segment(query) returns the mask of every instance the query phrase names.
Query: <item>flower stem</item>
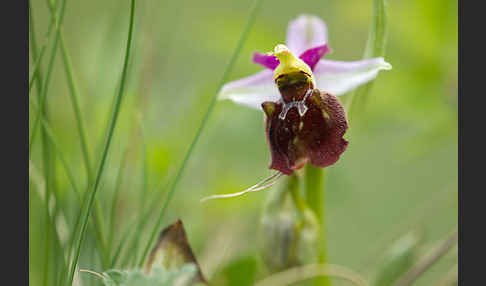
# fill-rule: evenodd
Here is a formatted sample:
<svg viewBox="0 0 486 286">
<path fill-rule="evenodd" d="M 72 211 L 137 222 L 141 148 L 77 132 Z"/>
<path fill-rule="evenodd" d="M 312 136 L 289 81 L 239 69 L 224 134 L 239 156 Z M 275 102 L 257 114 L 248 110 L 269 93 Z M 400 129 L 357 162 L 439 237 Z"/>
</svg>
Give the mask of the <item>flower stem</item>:
<svg viewBox="0 0 486 286">
<path fill-rule="evenodd" d="M 305 171 L 305 183 L 307 203 L 314 213 L 317 218 L 320 228 L 319 234 L 320 236 L 318 240 L 320 242 L 318 245 L 318 262 L 322 264 L 327 263 L 326 258 L 326 246 L 327 242 L 325 218 L 324 213 L 324 198 L 325 200 L 324 191 L 325 191 L 324 184 L 324 169 L 323 169 L 307 164 Z M 314 285 L 325 286 L 331 285 L 328 276 L 320 276 L 314 280 Z"/>
<path fill-rule="evenodd" d="M 287 177 L 287 189 L 290 190 L 291 195 L 294 203 L 300 214 L 302 214 L 306 207 L 306 204 L 304 200 L 299 191 L 299 178 L 294 174 L 291 175 Z"/>
</svg>

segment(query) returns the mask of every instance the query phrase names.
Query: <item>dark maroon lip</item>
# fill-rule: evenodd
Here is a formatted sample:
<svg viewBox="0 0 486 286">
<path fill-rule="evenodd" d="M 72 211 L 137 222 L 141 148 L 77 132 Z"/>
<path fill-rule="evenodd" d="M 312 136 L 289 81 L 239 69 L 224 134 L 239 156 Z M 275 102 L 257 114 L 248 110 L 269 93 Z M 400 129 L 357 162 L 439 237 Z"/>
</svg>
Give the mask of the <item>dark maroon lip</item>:
<svg viewBox="0 0 486 286">
<path fill-rule="evenodd" d="M 265 127 L 267 142 L 270 148 L 272 160 L 269 168 L 277 170 L 288 175 L 301 168 L 307 163 L 319 167 L 327 167 L 337 162 L 341 154 L 346 150 L 348 143 L 343 137 L 348 127 L 345 111 L 338 99 L 329 93 L 320 91 L 316 89 L 312 89 L 309 95 L 302 100 L 306 108 L 303 113 L 296 104 L 287 110 L 285 116 L 280 116 L 288 103 L 283 101 L 275 102 L 263 102 L 262 107 L 266 114 Z"/>
</svg>

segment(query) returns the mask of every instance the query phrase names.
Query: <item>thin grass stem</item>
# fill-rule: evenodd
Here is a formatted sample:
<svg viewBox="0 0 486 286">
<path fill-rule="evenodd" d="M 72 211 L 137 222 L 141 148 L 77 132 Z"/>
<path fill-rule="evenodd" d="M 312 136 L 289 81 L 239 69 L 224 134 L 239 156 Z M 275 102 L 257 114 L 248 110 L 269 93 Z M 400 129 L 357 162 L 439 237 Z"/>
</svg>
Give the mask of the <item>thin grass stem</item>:
<svg viewBox="0 0 486 286">
<path fill-rule="evenodd" d="M 59 34 L 60 36 L 59 30 L 63 22 L 66 3 L 66 0 L 62 0 L 62 1 L 59 13 L 59 18 L 56 22 L 56 33 L 54 41 L 52 48 L 51 55 L 48 64 L 47 74 L 42 86 L 41 94 L 39 96 L 39 109 L 36 115 L 32 132 L 30 136 L 29 155 L 29 160 L 32 153 L 32 146 L 35 141 L 35 137 L 37 129 L 39 125 L 40 119 L 42 115 L 41 111 L 45 103 L 47 93 L 49 84 L 53 69 L 54 63 L 56 56 L 57 52 L 57 48 L 59 40 Z M 57 13 L 55 13 L 53 17 L 57 17 Z"/>
<path fill-rule="evenodd" d="M 59 145 L 53 133 L 51 128 L 44 118 L 42 118 L 41 123 L 46 131 L 47 137 L 49 140 L 54 152 L 58 155 L 70 183 L 76 195 L 75 197 L 80 205 L 80 210 L 84 209 L 86 202 L 87 197 L 85 197 L 82 203 L 81 202 L 82 196 L 80 192 L 80 188 L 78 187 L 74 178 L 74 174 L 70 168 L 68 163 L 60 149 Z M 76 237 L 77 237 L 77 229 L 78 231 L 81 216 L 77 216 L 74 226 L 74 231 L 70 239 L 67 249 L 71 250 Z M 68 258 L 64 267 L 63 272 L 68 271 L 68 264 L 71 259 L 72 251 L 69 251 Z M 29 101 L 34 111 L 38 108 L 32 100 Z M 63 275 L 59 281 L 58 285 L 62 285 L 62 284 L 66 277 Z M 93 229 L 93 232 L 96 233 L 96 230 Z"/>
<path fill-rule="evenodd" d="M 32 10 L 31 1 L 29 1 L 29 26 L 31 33 L 31 37 L 30 37 L 33 54 L 33 59 L 34 63 L 31 69 L 31 73 L 29 77 L 29 95 L 34 82 L 35 81 L 39 80 L 40 76 L 39 77 L 40 64 L 44 54 L 52 32 L 56 22 L 56 17 L 53 15 L 49 24 L 47 33 L 44 38 L 44 41 L 40 49 L 40 53 L 37 55 L 37 45 L 35 37 L 33 16 L 32 15 Z"/>
<path fill-rule="evenodd" d="M 51 243 L 50 245 L 51 228 L 55 229 L 56 225 L 51 225 L 52 220 L 49 211 L 51 192 L 54 186 L 52 176 L 54 169 L 54 163 L 51 157 L 51 152 L 45 129 L 42 127 L 42 154 L 43 170 L 46 183 L 45 185 L 46 189 L 46 197 L 45 201 L 46 205 L 45 209 L 46 223 L 44 257 L 44 276 L 43 285 L 47 285 L 49 280 L 49 266 L 50 262 L 49 257 Z M 35 27 L 31 4 L 29 3 L 30 30 L 31 30 L 30 36 L 33 41 L 31 46 L 32 56 L 35 62 L 37 59 L 37 45 L 35 39 L 34 27 Z M 47 105 L 45 104 L 40 104 L 39 113 L 38 111 L 39 116 L 46 119 L 48 118 Z M 36 81 L 37 83 L 37 93 L 42 95 L 40 71 Z M 54 192 L 54 196 L 56 196 L 56 192 Z M 38 97 L 40 103 L 40 98 L 38 95 Z M 54 252 L 56 252 L 55 248 Z"/>
<path fill-rule="evenodd" d="M 167 187 L 167 182 L 163 188 L 159 191 L 157 196 L 151 200 L 152 202 L 148 209 L 140 218 L 136 228 L 134 224 L 133 228 L 136 229 L 137 233 L 144 233 L 143 231 L 145 226 L 149 221 L 150 218 L 154 212 L 157 207 L 158 203 L 161 199 L 162 195 Z M 130 259 L 132 259 L 132 267 L 138 260 L 133 261 L 134 257 L 137 258 L 137 251 L 133 251 L 132 256 L 125 256 L 121 266 L 125 267 L 130 265 Z M 138 248 L 138 244 L 141 236 L 135 236 L 133 241 L 131 243 L 129 249 L 134 250 Z"/>
<path fill-rule="evenodd" d="M 386 0 L 373 0 L 373 13 L 369 36 L 367 42 L 363 58 L 382 57 L 385 55 L 386 36 L 387 28 Z M 359 112 L 366 102 L 374 81 L 371 81 L 366 84 L 358 88 L 353 92 L 350 95 L 346 105 L 347 112 L 351 120 L 354 117 L 356 112 Z"/>
<path fill-rule="evenodd" d="M 85 129 L 83 121 L 79 104 L 79 94 L 77 86 L 73 75 L 72 66 L 69 53 L 66 47 L 64 36 L 61 29 L 59 32 L 61 50 L 63 58 L 64 68 L 66 75 L 70 92 L 71 101 L 72 103 L 77 127 L 80 139 L 81 147 L 84 161 L 87 173 L 88 180 L 90 183 L 92 179 L 92 175 L 90 159 L 87 143 Z M 54 4 L 48 1 L 49 6 L 52 16 L 55 12 Z"/>
<path fill-rule="evenodd" d="M 445 239 L 436 247 L 427 253 L 410 269 L 393 285 L 396 286 L 405 286 L 412 285 L 416 280 L 442 257 L 453 247 L 457 244 L 458 238 L 458 234 L 457 230 L 456 230 Z"/>
<path fill-rule="evenodd" d="M 115 183 L 115 188 L 113 196 L 111 205 L 111 209 L 109 221 L 109 225 L 110 229 L 108 242 L 109 246 L 109 251 L 110 257 L 112 254 L 112 248 L 114 244 L 114 236 L 116 221 L 116 213 L 119 195 L 123 178 L 124 171 L 126 167 L 126 163 L 128 154 L 128 149 L 123 155 L 118 172 Z M 110 262 L 111 266 L 113 264 Z"/>
<path fill-rule="evenodd" d="M 107 156 L 110 147 L 117 121 L 124 93 L 124 90 L 126 81 L 127 69 L 131 47 L 135 7 L 135 0 L 132 0 L 130 7 L 130 15 L 127 40 L 126 46 L 126 50 L 120 85 L 116 98 L 115 108 L 111 118 L 110 125 L 107 135 L 105 144 L 98 169 L 97 170 L 93 186 L 88 195 L 89 199 L 88 200 L 87 208 L 83 216 L 79 238 L 76 244 L 75 254 L 68 275 L 68 282 L 70 286 L 73 281 L 75 271 L 79 257 L 80 252 L 87 226 L 88 219 L 90 214 L 103 171 L 104 169 Z"/>
<path fill-rule="evenodd" d="M 146 145 L 145 143 L 144 136 L 143 127 L 140 122 L 140 127 L 142 138 L 142 143 L 141 141 L 142 147 L 143 160 L 142 175 L 142 186 L 143 186 L 141 194 L 140 203 L 140 210 L 144 209 L 146 201 L 148 189 L 148 173 Z M 139 244 L 140 240 L 140 236 L 136 236 L 134 244 L 132 248 L 133 254 L 131 263 L 136 265 L 138 254 Z M 141 215 L 138 225 L 138 230 L 140 234 L 147 221 Z"/>
<path fill-rule="evenodd" d="M 61 49 L 63 57 L 64 67 L 67 79 L 71 97 L 71 100 L 75 116 L 77 128 L 78 130 L 82 152 L 88 180 L 90 183 L 92 180 L 92 176 L 91 163 L 88 146 L 86 134 L 80 107 L 79 102 L 79 94 L 77 86 L 75 82 L 72 70 L 72 66 L 69 54 L 66 47 L 64 37 L 61 32 L 60 44 L 61 42 Z"/>
<path fill-rule="evenodd" d="M 231 72 L 245 42 L 249 32 L 255 20 L 258 10 L 264 0 L 255 0 L 250 12 L 247 23 L 229 63 L 223 73 L 223 75 L 217 87 L 214 95 L 199 126 L 179 169 L 173 182 L 168 192 L 167 198 L 161 211 L 157 219 L 157 221 L 151 233 L 142 255 L 138 264 L 140 266 L 144 263 L 145 258 L 148 253 L 161 224 L 168 206 L 172 198 L 178 184 L 187 165 L 188 161 L 211 114 L 217 101 L 217 95 L 224 83 L 228 80 L 230 72 Z"/>
</svg>

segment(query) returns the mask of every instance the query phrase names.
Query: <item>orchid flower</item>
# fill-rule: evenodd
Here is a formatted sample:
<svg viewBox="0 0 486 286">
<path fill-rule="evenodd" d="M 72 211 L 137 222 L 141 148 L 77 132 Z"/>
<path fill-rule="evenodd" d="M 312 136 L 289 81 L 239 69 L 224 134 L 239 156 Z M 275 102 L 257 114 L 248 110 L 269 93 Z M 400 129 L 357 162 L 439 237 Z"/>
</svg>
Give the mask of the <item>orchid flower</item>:
<svg viewBox="0 0 486 286">
<path fill-rule="evenodd" d="M 265 114 L 265 129 L 267 141 L 271 152 L 272 161 L 269 168 L 278 172 L 252 187 L 239 193 L 212 196 L 205 199 L 232 197 L 264 189 L 276 183 L 282 175 L 290 175 L 308 162 L 316 167 L 326 167 L 335 163 L 346 149 L 348 143 L 343 137 L 348 127 L 345 110 L 335 95 L 341 95 L 375 78 L 380 70 L 391 69 L 391 65 L 382 58 L 375 58 L 353 62 L 332 61 L 320 59 L 330 51 L 327 44 L 327 29 L 323 21 L 316 16 L 302 15 L 289 24 L 287 35 L 287 46 L 280 44 L 275 47 L 273 53 L 255 53 L 253 57 L 254 62 L 267 68 L 256 74 L 224 85 L 219 95 L 219 99 L 230 99 L 235 102 L 249 107 L 263 110 Z"/>
<path fill-rule="evenodd" d="M 327 29 L 325 24 L 320 18 L 310 15 L 301 15 L 289 23 L 286 44 L 290 51 L 304 61 L 311 69 L 314 75 L 316 83 L 316 88 L 338 96 L 350 91 L 361 85 L 370 81 L 375 78 L 380 70 L 390 70 L 392 66 L 381 57 L 351 62 L 328 60 L 320 59 L 326 54 L 330 52 L 327 42 Z M 281 98 L 274 81 L 272 71 L 279 65 L 279 60 L 270 53 L 265 54 L 256 52 L 253 56 L 253 62 L 262 65 L 266 69 L 251 76 L 228 83 L 223 86 L 219 95 L 219 99 L 229 99 L 237 103 L 256 109 L 261 109 L 261 104 L 266 101 L 277 101 Z"/>
</svg>

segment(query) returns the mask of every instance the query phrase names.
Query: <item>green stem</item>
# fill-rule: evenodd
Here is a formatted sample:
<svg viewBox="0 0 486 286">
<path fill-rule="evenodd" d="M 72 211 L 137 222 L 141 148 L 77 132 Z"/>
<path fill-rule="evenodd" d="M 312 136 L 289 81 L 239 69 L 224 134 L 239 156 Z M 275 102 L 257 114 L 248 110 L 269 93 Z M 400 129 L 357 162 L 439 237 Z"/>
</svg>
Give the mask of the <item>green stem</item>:
<svg viewBox="0 0 486 286">
<path fill-rule="evenodd" d="M 150 236 L 140 260 L 138 266 L 142 266 L 158 231 L 167 208 L 170 202 L 187 164 L 189 159 L 202 132 L 213 110 L 216 103 L 218 94 L 224 83 L 228 80 L 230 72 L 232 70 L 237 58 L 241 51 L 244 43 L 256 17 L 257 12 L 263 0 L 255 0 L 254 4 L 252 8 L 245 28 L 240 38 L 236 48 L 228 65 L 223 73 L 223 75 L 216 89 L 216 91 L 209 105 L 201 123 L 183 160 L 182 163 L 170 188 L 164 205 Z"/>
<path fill-rule="evenodd" d="M 72 285 L 74 274 L 80 254 L 81 246 L 83 242 L 87 226 L 88 220 L 98 188 L 105 165 L 106 159 L 110 148 L 120 109 L 123 97 L 126 80 L 127 70 L 131 46 L 134 19 L 135 5 L 135 0 L 131 0 L 130 15 L 128 33 L 126 47 L 126 52 L 125 54 L 121 80 L 117 95 L 113 113 L 110 122 L 109 128 L 104 147 L 99 166 L 96 175 L 94 183 L 88 195 L 89 197 L 87 207 L 82 220 L 81 229 L 76 246 L 75 253 L 69 273 L 68 285 Z"/>
<path fill-rule="evenodd" d="M 318 248 L 318 262 L 322 264 L 327 263 L 326 254 L 327 235 L 326 230 L 326 221 L 324 213 L 325 196 L 324 191 L 325 193 L 324 181 L 325 169 L 320 168 L 307 164 L 305 170 L 305 177 L 306 199 L 309 206 L 314 213 L 318 221 L 320 228 L 319 235 L 320 233 Z M 328 276 L 320 276 L 314 280 L 316 285 L 323 286 L 327 286 L 331 285 Z"/>
<path fill-rule="evenodd" d="M 314 212 L 320 224 L 323 220 L 323 213 L 324 191 L 324 169 L 323 169 L 307 164 L 305 170 L 305 175 L 306 197 L 307 201 L 310 207 Z"/>
<path fill-rule="evenodd" d="M 306 208 L 306 203 L 302 196 L 300 192 L 299 185 L 299 178 L 294 173 L 286 178 L 287 180 L 287 188 L 290 192 L 294 203 L 300 214 L 304 214 L 303 213 Z"/>
</svg>

